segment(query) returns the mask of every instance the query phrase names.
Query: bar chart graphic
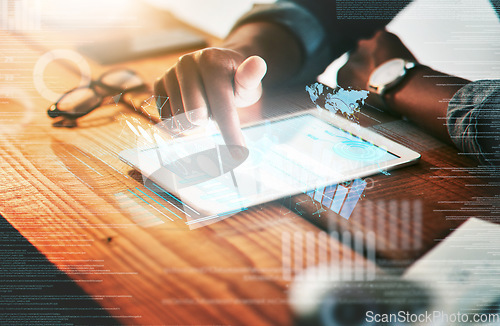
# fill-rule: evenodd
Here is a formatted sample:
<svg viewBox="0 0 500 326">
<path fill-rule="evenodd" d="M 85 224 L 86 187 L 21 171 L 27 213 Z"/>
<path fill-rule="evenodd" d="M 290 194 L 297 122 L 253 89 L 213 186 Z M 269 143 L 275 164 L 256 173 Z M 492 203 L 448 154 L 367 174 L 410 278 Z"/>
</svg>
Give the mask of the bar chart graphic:
<svg viewBox="0 0 500 326">
<path fill-rule="evenodd" d="M 374 201 L 368 200 L 352 214 L 358 225 L 350 229 L 350 223 L 336 224 L 330 224 L 326 230 L 318 232 L 286 231 L 281 233 L 282 255 L 282 277 L 286 280 L 301 278 L 310 278 L 316 280 L 321 277 L 331 281 L 359 281 L 376 279 L 377 271 L 375 265 L 377 261 L 376 252 L 395 251 L 413 253 L 422 249 L 423 243 L 423 227 L 422 222 L 423 212 L 422 201 L 417 200 L 382 200 Z M 314 275 L 313 271 L 320 266 L 328 273 L 319 275 Z M 345 254 L 342 248 L 351 248 L 354 254 Z"/>
<path fill-rule="evenodd" d="M 329 233 L 323 232 L 315 233 L 317 232 L 282 232 L 282 276 L 285 280 L 309 278 L 309 280 L 319 280 L 321 277 L 323 281 L 354 280 L 360 281 L 367 280 L 373 280 L 376 276 L 376 266 L 370 262 L 375 262 L 375 236 L 373 232 L 366 234 L 359 232 L 344 231 L 340 233 L 335 230 Z M 342 254 L 339 243 L 347 247 L 353 248 L 357 255 L 352 255 Z M 318 275 L 310 272 L 320 265 L 329 272 Z"/>
<path fill-rule="evenodd" d="M 348 220 L 368 183 L 362 179 L 355 179 L 349 187 L 344 186 L 340 184 L 336 184 L 325 187 L 320 187 L 306 193 L 310 197 L 314 200 L 320 203 L 327 208 L 333 211 Z"/>
</svg>

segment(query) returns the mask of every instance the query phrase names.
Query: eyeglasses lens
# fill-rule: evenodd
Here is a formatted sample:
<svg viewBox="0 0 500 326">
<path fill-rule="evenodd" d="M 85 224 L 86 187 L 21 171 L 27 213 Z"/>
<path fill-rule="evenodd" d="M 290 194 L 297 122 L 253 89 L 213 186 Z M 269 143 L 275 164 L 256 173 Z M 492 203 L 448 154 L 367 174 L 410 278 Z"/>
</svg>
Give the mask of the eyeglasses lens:
<svg viewBox="0 0 500 326">
<path fill-rule="evenodd" d="M 109 87 L 116 89 L 125 90 L 130 89 L 137 88 L 144 85 L 144 83 L 138 75 L 131 71 L 125 70 L 116 71 L 110 72 L 102 76 L 100 80 L 101 83 Z"/>
<path fill-rule="evenodd" d="M 60 111 L 66 112 L 72 115 L 83 115 L 87 113 L 92 110 L 100 104 L 102 98 L 95 93 L 92 89 L 86 88 L 78 88 L 68 93 L 58 102 L 57 107 Z"/>
</svg>

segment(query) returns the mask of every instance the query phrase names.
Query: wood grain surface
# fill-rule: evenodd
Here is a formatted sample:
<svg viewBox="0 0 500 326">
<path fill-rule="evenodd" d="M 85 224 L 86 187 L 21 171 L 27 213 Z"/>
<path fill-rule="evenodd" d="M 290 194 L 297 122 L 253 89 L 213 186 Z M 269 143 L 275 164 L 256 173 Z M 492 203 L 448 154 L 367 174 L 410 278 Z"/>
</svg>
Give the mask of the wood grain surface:
<svg viewBox="0 0 500 326">
<path fill-rule="evenodd" d="M 212 225 L 192 230 L 185 224 L 186 218 L 172 202 L 168 202 L 144 186 L 141 177 L 117 157 L 119 152 L 136 144 L 135 136 L 126 125 L 126 119 L 146 129 L 152 125 L 149 119 L 136 113 L 127 106 L 113 103 L 97 110 L 80 120 L 77 128 L 54 128 L 45 112 L 52 102 L 39 95 L 32 81 L 33 69 L 41 55 L 53 49 L 73 48 L 65 33 L 40 32 L 32 35 L 1 34 L 1 41 L 12 53 L 14 61 L 2 65 L 14 72 L 16 81 L 20 81 L 14 91 L 3 94 L 1 104 L 0 176 L 1 214 L 13 226 L 53 264 L 70 277 L 120 323 L 142 325 L 204 324 L 209 325 L 285 325 L 291 323 L 291 313 L 287 301 L 287 293 L 292 275 L 307 265 L 316 264 L 319 258 L 298 263 L 288 276 L 284 275 L 282 261 L 282 235 L 309 234 L 316 235 L 321 231 L 286 208 L 276 203 L 250 209 Z M 79 84 L 80 72 L 71 61 L 56 60 L 44 70 L 44 80 L 54 91 L 63 92 Z M 128 67 L 140 72 L 149 84 L 177 59 L 179 53 L 116 66 Z M 325 237 L 320 241 L 314 237 L 315 243 L 335 261 L 344 256 L 353 260 L 356 254 L 336 241 Z M 88 59 L 94 79 L 112 67 L 102 67 Z"/>
<path fill-rule="evenodd" d="M 448 145 L 443 144 L 406 122 L 366 109 L 372 119 L 361 118 L 361 123 L 420 152 L 423 160 L 417 165 L 370 177 L 370 185 L 348 221 L 332 211 L 321 209 L 321 205 L 304 195 L 252 208 L 205 227 L 192 230 L 185 224 L 187 218 L 172 201 L 167 201 L 143 185 L 141 176 L 118 159 L 118 152 L 136 145 L 136 140 L 126 121 L 147 129 L 152 125 L 149 119 L 136 113 L 129 107 L 111 102 L 80 120 L 77 128 L 54 128 L 46 113 L 51 101 L 41 96 L 33 82 L 33 69 L 41 55 L 55 49 L 74 49 L 77 41 L 91 40 L 96 34 L 45 30 L 26 34 L 0 33 L 0 41 L 13 58 L 0 63 L 2 69 L 11 71 L 13 80 L 1 80 L 0 119 L 0 214 L 53 264 L 67 275 L 120 323 L 138 325 L 285 325 L 292 324 L 292 315 L 286 298 L 293 275 L 322 262 L 359 262 L 366 269 L 372 268 L 372 261 L 366 260 L 367 252 L 375 250 L 377 263 L 383 268 L 404 268 L 431 248 L 470 216 L 486 217 L 484 211 L 471 209 L 479 199 L 498 194 L 498 187 L 487 187 L 489 181 L 477 175 L 477 166 Z M 112 68 L 125 67 L 138 71 L 149 85 L 183 53 L 179 52 L 113 65 L 102 66 L 87 58 L 93 79 Z M 78 85 L 81 73 L 73 63 L 56 59 L 44 71 L 44 81 L 52 90 L 63 92 Z M 263 101 L 252 110 L 242 112 L 242 120 L 247 121 L 269 115 L 267 102 Z M 359 234 L 371 247 L 358 248 L 341 236 L 346 233 Z M 307 106 L 306 92 L 294 105 Z M 285 106 L 291 107 L 290 97 L 286 97 Z M 291 249 L 294 259 L 287 256 Z M 274 101 L 282 96 L 274 94 Z M 179 24 L 172 19 L 168 24 Z M 372 235 L 375 243 L 368 242 Z"/>
</svg>

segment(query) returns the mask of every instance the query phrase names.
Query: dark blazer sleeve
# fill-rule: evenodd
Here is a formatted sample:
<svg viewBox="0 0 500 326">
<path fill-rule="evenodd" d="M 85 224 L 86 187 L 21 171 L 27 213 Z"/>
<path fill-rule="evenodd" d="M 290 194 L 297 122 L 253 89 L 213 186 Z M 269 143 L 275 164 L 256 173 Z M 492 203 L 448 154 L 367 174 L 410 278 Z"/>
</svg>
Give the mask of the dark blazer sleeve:
<svg viewBox="0 0 500 326">
<path fill-rule="evenodd" d="M 469 155 L 481 162 L 481 163 L 500 167 L 500 80 L 482 80 L 469 83 L 463 87 L 453 96 L 448 105 L 447 118 L 447 123 L 448 131 L 454 143 L 464 154 Z"/>
<path fill-rule="evenodd" d="M 256 6 L 238 21 L 235 28 L 244 24 L 257 21 L 267 21 L 282 25 L 292 33 L 297 39 L 302 48 L 303 54 L 303 62 L 301 71 L 295 80 L 312 79 L 324 70 L 328 64 L 347 51 L 355 47 L 357 40 L 364 38 L 370 38 L 376 30 L 383 28 L 394 16 L 411 1 L 408 0 L 293 0 L 278 0 L 276 3 Z"/>
</svg>

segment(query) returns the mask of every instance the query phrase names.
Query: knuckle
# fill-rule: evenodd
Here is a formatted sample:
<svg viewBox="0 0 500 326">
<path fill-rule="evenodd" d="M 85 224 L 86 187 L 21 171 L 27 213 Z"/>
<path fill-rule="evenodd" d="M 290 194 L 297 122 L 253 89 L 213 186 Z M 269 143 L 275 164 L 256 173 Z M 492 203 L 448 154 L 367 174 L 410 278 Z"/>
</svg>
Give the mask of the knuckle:
<svg viewBox="0 0 500 326">
<path fill-rule="evenodd" d="M 360 39 L 357 43 L 357 49 L 362 49 L 368 46 L 369 42 L 369 40 L 365 39 Z"/>
<path fill-rule="evenodd" d="M 159 93 L 158 92 L 160 89 L 160 83 L 161 79 L 156 79 L 154 83 L 154 89 L 155 93 Z"/>
<path fill-rule="evenodd" d="M 188 54 L 180 56 L 177 62 L 177 68 L 181 68 L 181 69 L 187 66 L 190 66 L 194 64 L 194 59 L 191 54 Z"/>
<path fill-rule="evenodd" d="M 165 80 L 169 74 L 170 74 L 172 70 L 175 70 L 175 66 L 176 65 L 172 66 L 165 70 L 164 74 L 163 75 L 163 79 Z"/>
<path fill-rule="evenodd" d="M 155 81 L 154 86 L 154 92 L 157 94 L 164 93 L 165 91 L 164 89 L 163 78 L 159 78 Z"/>
<path fill-rule="evenodd" d="M 201 67 L 208 69 L 212 68 L 219 69 L 224 68 L 230 66 L 234 66 L 234 63 L 231 57 L 228 55 L 227 50 L 211 47 L 213 48 L 208 48 L 200 51 L 199 58 L 199 62 Z"/>
<path fill-rule="evenodd" d="M 170 68 L 165 75 L 165 79 L 167 87 L 172 85 L 175 84 L 175 83 L 177 79 L 177 75 L 176 70 L 175 68 Z"/>
</svg>

